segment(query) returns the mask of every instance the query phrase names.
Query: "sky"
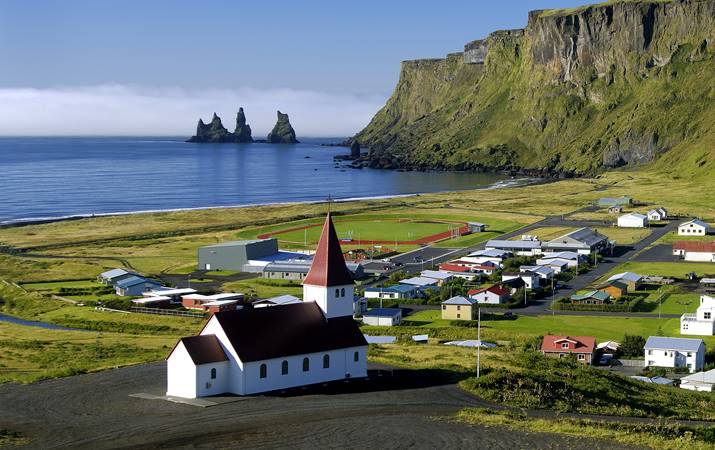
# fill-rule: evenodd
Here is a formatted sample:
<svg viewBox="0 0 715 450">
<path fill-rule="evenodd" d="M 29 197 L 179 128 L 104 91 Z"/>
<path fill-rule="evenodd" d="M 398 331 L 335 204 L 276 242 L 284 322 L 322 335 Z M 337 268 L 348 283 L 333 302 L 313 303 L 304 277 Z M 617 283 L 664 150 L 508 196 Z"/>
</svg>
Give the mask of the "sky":
<svg viewBox="0 0 715 450">
<path fill-rule="evenodd" d="M 193 131 L 200 116 L 209 121 L 214 110 L 222 117 L 225 127 L 233 129 L 237 108 L 242 105 L 256 136 L 267 133 L 275 121 L 275 110 L 288 112 L 299 136 L 348 136 L 363 128 L 391 94 L 399 75 L 400 60 L 439 57 L 462 49 L 465 42 L 484 37 L 493 30 L 525 27 L 529 10 L 583 5 L 584 0 L 421 1 L 387 0 L 336 1 L 300 0 L 285 1 L 171 0 L 3 0 L 0 4 L 0 135 L 184 135 Z"/>
</svg>

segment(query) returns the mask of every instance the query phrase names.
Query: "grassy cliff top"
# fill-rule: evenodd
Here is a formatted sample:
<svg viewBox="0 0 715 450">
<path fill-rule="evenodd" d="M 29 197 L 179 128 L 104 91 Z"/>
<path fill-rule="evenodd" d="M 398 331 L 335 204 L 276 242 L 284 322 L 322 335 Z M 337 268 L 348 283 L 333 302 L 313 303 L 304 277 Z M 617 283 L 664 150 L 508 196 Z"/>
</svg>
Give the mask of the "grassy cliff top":
<svg viewBox="0 0 715 450">
<path fill-rule="evenodd" d="M 671 3 L 675 0 L 610 0 L 605 2 L 581 6 L 572 8 L 552 9 L 541 11 L 538 15 L 539 18 L 558 16 L 564 16 L 576 14 L 583 12 L 589 9 L 594 8 L 614 5 L 618 4 L 633 3 L 651 4 L 658 3 Z"/>
</svg>

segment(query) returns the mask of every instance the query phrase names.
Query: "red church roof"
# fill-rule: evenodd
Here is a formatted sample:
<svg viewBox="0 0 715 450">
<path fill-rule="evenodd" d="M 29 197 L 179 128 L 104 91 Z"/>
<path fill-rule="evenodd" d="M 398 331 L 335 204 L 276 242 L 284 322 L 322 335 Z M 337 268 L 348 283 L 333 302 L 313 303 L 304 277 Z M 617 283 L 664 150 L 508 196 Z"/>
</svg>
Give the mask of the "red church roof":
<svg viewBox="0 0 715 450">
<path fill-rule="evenodd" d="M 348 285 L 354 283 L 352 275 L 346 265 L 341 248 L 330 214 L 328 212 L 311 267 L 306 277 L 303 281 L 303 284 L 319 286 L 331 286 Z"/>
</svg>

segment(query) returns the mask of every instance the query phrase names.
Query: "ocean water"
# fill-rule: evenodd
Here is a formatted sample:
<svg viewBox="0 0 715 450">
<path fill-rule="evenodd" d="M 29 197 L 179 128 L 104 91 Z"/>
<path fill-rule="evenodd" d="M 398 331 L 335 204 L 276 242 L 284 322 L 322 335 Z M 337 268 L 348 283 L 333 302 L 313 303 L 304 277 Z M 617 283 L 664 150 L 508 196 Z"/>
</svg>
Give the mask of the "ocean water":
<svg viewBox="0 0 715 450">
<path fill-rule="evenodd" d="M 248 144 L 195 144 L 183 142 L 183 138 L 137 138 L 119 137 L 85 138 L 0 138 L 0 223 L 84 215 L 305 201 L 320 201 L 330 196 L 336 199 L 360 198 L 480 188 L 520 182 L 502 175 L 488 174 L 429 172 L 404 172 L 370 169 L 336 168 L 332 156 L 349 152 L 347 148 L 320 146 L 321 143 L 336 142 L 340 139 L 307 139 L 296 145 Z"/>
</svg>

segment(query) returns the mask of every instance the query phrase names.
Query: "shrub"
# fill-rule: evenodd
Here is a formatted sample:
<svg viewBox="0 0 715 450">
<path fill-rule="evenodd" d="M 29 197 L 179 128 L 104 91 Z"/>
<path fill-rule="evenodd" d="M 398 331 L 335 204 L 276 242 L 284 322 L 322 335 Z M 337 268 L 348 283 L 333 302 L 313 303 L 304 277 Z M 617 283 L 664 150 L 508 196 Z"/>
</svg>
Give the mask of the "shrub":
<svg viewBox="0 0 715 450">
<path fill-rule="evenodd" d="M 639 335 L 633 335 L 625 334 L 623 340 L 623 341 L 619 347 L 618 354 L 624 356 L 636 357 L 643 356 L 644 347 L 646 342 L 644 337 Z"/>
</svg>

